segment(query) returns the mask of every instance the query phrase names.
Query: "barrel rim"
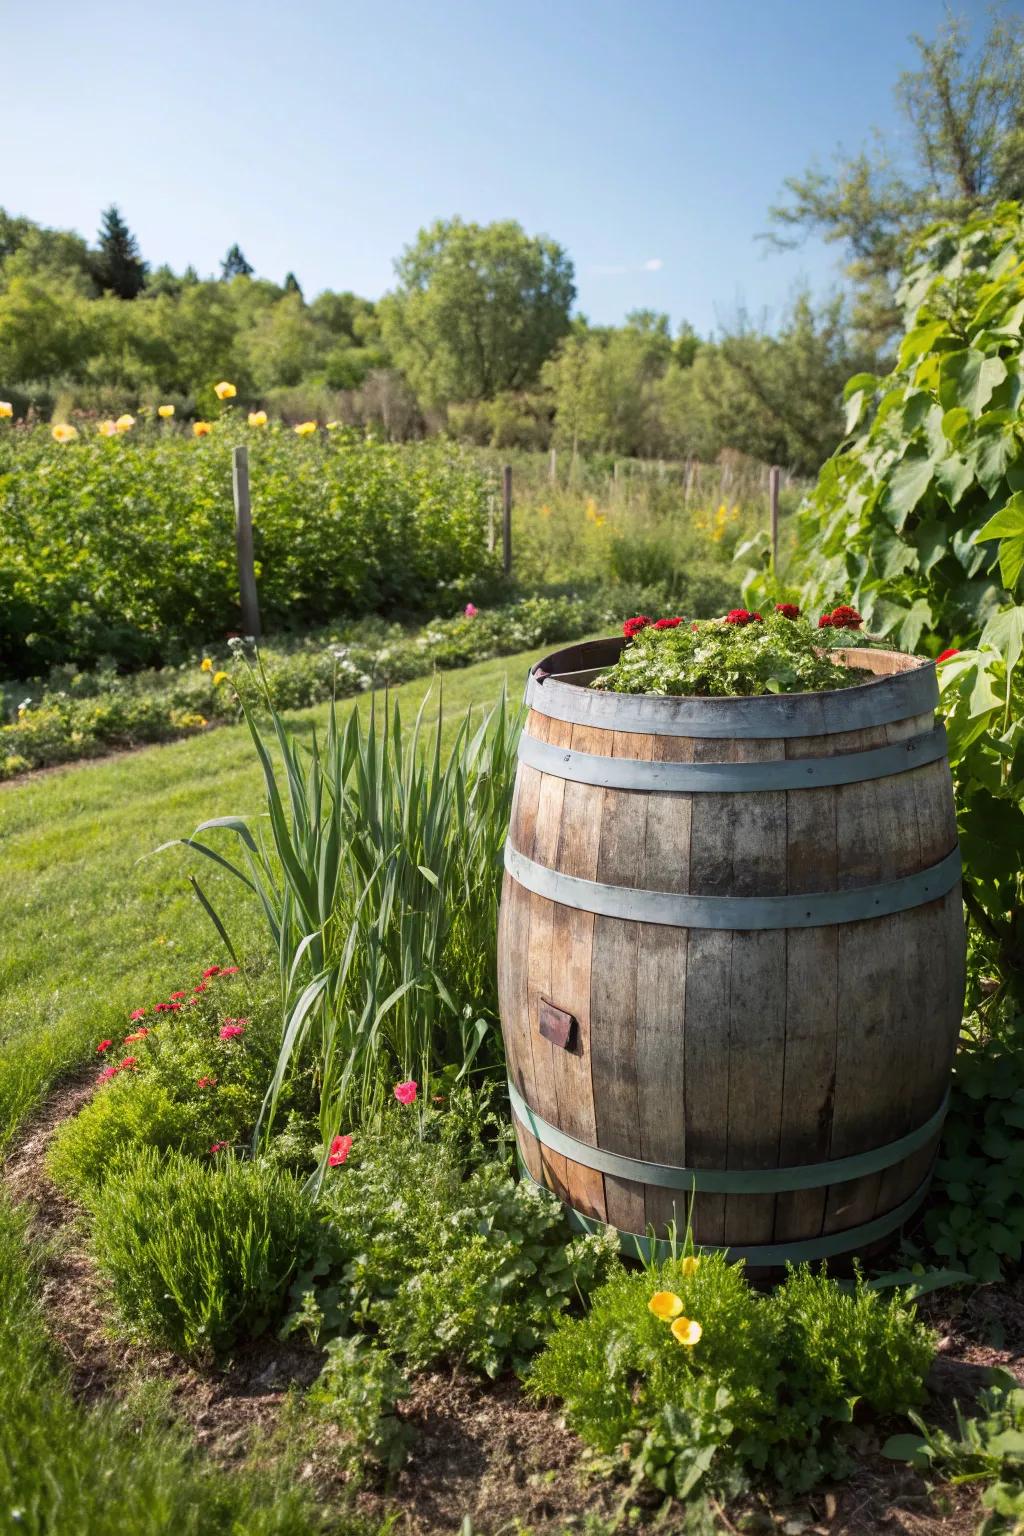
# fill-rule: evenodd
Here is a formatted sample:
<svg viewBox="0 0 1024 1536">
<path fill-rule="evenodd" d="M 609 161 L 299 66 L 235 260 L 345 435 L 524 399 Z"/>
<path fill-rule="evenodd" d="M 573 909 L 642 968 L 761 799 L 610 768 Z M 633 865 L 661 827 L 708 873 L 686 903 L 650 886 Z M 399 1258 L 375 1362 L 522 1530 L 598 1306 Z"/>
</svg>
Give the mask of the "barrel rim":
<svg viewBox="0 0 1024 1536">
<path fill-rule="evenodd" d="M 630 694 L 592 690 L 567 678 L 566 673 L 585 674 L 613 664 L 627 641 L 621 635 L 576 643 L 550 653 L 530 669 L 525 699 L 538 713 L 581 725 L 642 733 L 729 737 L 816 736 L 863 729 L 935 711 L 939 699 L 935 664 L 932 660 L 894 651 L 872 653 L 901 658 L 900 670 L 846 688 L 787 694 L 717 696 Z"/>
</svg>

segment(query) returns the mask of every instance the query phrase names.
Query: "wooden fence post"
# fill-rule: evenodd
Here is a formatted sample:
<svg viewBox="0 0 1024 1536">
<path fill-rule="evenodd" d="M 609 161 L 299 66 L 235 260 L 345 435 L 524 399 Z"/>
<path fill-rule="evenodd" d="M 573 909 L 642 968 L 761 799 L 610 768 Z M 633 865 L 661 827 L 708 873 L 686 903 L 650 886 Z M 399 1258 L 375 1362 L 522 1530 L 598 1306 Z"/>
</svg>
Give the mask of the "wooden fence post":
<svg viewBox="0 0 1024 1536">
<path fill-rule="evenodd" d="M 780 470 L 779 466 L 772 466 L 769 473 L 770 527 L 772 555 L 772 575 L 777 581 L 778 575 L 778 544 L 779 522 L 779 494 Z"/>
<path fill-rule="evenodd" d="M 550 450 L 549 461 L 549 473 L 548 477 L 551 484 L 557 484 L 557 448 L 553 445 Z"/>
<path fill-rule="evenodd" d="M 505 577 L 510 578 L 512 571 L 512 525 L 511 521 L 512 501 L 512 469 L 511 465 L 505 465 L 502 472 L 503 512 L 502 530 L 503 548 L 503 569 Z"/>
<path fill-rule="evenodd" d="M 233 451 L 233 486 L 235 513 L 236 543 L 243 633 L 258 640 L 261 633 L 259 608 L 254 566 L 254 553 L 247 451 L 245 446 L 237 446 Z"/>
</svg>

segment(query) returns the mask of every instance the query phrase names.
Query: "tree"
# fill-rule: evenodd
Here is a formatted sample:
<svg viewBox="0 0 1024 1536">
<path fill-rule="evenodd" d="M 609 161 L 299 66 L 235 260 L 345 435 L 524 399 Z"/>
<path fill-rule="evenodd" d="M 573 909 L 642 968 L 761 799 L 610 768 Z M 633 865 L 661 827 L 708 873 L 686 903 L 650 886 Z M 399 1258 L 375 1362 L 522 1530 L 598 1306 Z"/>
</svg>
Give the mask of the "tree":
<svg viewBox="0 0 1024 1536">
<path fill-rule="evenodd" d="M 293 272 L 289 271 L 285 277 L 283 286 L 285 294 L 295 294 L 302 300 L 302 290 L 297 278 Z"/>
<path fill-rule="evenodd" d="M 235 242 L 229 249 L 221 264 L 221 281 L 229 281 L 238 276 L 252 277 L 254 269 L 245 257 L 239 245 Z"/>
<path fill-rule="evenodd" d="M 898 106 L 910 125 L 913 161 L 909 170 L 896 169 L 881 146 L 850 157 L 841 154 L 832 173 L 814 167 L 784 183 L 792 200 L 770 210 L 777 231 L 768 237 L 779 247 L 790 247 L 811 231 L 845 247 L 858 296 L 854 319 L 863 339 L 874 348 L 887 344 L 899 329 L 900 317 L 894 294 L 906 252 L 913 236 L 938 219 L 963 218 L 975 211 L 1024 194 L 1024 19 L 994 19 L 979 49 L 972 54 L 965 25 L 951 18 L 933 42 L 914 35 L 922 68 L 902 74 L 894 90 Z"/>
<path fill-rule="evenodd" d="M 100 289 L 127 300 L 135 298 L 144 287 L 148 268 L 142 259 L 137 240 L 124 221 L 116 205 L 111 205 L 102 215 L 102 222 L 98 237 L 98 248 L 93 257 L 92 266 L 93 277 Z"/>
<path fill-rule="evenodd" d="M 423 401 L 433 406 L 455 401 L 488 399 L 505 390 L 521 390 L 532 384 L 557 343 L 570 329 L 570 310 L 575 297 L 572 263 L 560 245 L 544 237 L 528 237 L 517 222 L 507 221 L 481 226 L 457 218 L 425 228 L 396 262 L 397 287 L 380 305 L 385 344 Z"/>
</svg>

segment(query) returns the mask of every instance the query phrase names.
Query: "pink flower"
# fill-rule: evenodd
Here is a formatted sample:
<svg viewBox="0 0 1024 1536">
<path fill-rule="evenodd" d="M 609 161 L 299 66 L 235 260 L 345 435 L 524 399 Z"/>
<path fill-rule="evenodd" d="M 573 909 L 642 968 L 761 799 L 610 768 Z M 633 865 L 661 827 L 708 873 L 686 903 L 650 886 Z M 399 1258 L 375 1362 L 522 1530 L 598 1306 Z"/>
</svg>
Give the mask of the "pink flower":
<svg viewBox="0 0 1024 1536">
<path fill-rule="evenodd" d="M 98 1081 L 100 1082 L 109 1081 L 118 1075 L 119 1068 L 112 1065 L 105 1069 L 99 1074 Z"/>
<path fill-rule="evenodd" d="M 123 1059 L 119 1065 L 119 1070 L 134 1070 L 137 1066 L 137 1058 L 132 1055 Z"/>
<path fill-rule="evenodd" d="M 238 1023 L 230 1023 L 223 1026 L 219 1032 L 219 1037 L 223 1040 L 229 1040 L 239 1037 L 245 1033 L 245 1025 Z"/>
<path fill-rule="evenodd" d="M 328 1161 L 330 1166 L 335 1167 L 345 1163 L 353 1145 L 353 1137 L 349 1135 L 336 1135 L 331 1144 Z"/>
<path fill-rule="evenodd" d="M 99 1054 L 104 1052 L 112 1045 L 113 1041 L 110 1039 L 104 1039 L 97 1047 L 97 1053 Z"/>
<path fill-rule="evenodd" d="M 465 607 L 464 611 L 464 615 L 470 618 L 474 617 L 478 614 L 479 610 L 472 602 L 468 602 Z"/>
<path fill-rule="evenodd" d="M 133 1011 L 130 1015 L 130 1021 L 134 1022 L 146 1016 L 147 1010 L 144 1008 L 140 1008 Z"/>
<path fill-rule="evenodd" d="M 205 981 L 219 973 L 221 968 L 215 964 L 214 966 L 207 968 L 202 974 L 202 979 Z"/>
<path fill-rule="evenodd" d="M 197 1080 L 197 1086 L 201 1088 L 216 1087 L 218 1080 L 216 1076 L 204 1076 Z"/>
<path fill-rule="evenodd" d="M 400 1104 L 409 1105 L 415 1102 L 417 1097 L 417 1082 L 409 1080 L 395 1085 L 393 1090 L 395 1098 Z"/>
<path fill-rule="evenodd" d="M 225 1141 L 219 1141 L 212 1144 L 210 1148 L 210 1154 L 213 1155 L 218 1153 L 228 1148 L 229 1143 Z"/>
</svg>

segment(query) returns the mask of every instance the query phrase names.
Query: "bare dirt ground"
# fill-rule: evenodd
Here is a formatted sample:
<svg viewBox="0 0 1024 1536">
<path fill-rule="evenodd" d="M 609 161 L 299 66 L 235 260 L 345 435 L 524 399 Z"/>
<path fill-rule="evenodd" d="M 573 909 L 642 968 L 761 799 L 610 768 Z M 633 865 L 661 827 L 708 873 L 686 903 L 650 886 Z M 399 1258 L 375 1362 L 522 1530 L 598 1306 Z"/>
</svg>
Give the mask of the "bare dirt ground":
<svg viewBox="0 0 1024 1536">
<path fill-rule="evenodd" d="M 513 1377 L 489 1384 L 458 1369 L 415 1376 L 398 1412 L 416 1434 L 407 1464 L 387 1485 L 369 1480 L 355 1496 L 357 1507 L 369 1517 L 396 1516 L 395 1532 L 407 1536 L 456 1536 L 468 1514 L 474 1536 L 509 1536 L 524 1529 L 534 1536 L 559 1536 L 598 1521 L 602 1530 L 634 1528 L 637 1519 L 667 1536 L 686 1529 L 683 1509 L 630 1493 L 626 1481 L 595 1471 L 585 1448 L 553 1411 L 527 1400 Z M 160 1379 L 172 1406 L 206 1453 L 227 1466 L 245 1455 L 258 1434 L 272 1432 L 282 1419 L 291 1392 L 309 1385 L 320 1371 L 320 1353 L 314 1346 L 262 1337 L 220 1369 L 196 1366 L 118 1335 L 104 1284 L 89 1255 L 82 1215 L 52 1184 L 44 1167 L 47 1146 L 57 1127 L 80 1108 L 95 1087 L 91 1068 L 58 1088 L 18 1138 L 2 1172 L 9 1196 L 32 1207 L 31 1237 L 38 1244 L 44 1304 L 55 1342 L 67 1361 L 72 1392 L 84 1403 L 127 1394 L 138 1381 Z M 911 1469 L 880 1456 L 884 1435 L 862 1433 L 856 1471 L 849 1479 L 782 1508 L 756 1499 L 713 1513 L 719 1531 L 776 1531 L 792 1536 L 966 1536 L 978 1527 L 977 1494 L 970 1489 L 930 1488 Z M 922 1312 L 941 1337 L 930 1385 L 929 1419 L 951 1423 L 954 1399 L 969 1405 L 991 1366 L 1000 1365 L 1024 1380 L 1024 1286 L 1020 1282 L 924 1299 Z M 334 1449 L 338 1433 L 327 1430 L 301 1472 L 330 1498 L 343 1481 Z"/>
</svg>

